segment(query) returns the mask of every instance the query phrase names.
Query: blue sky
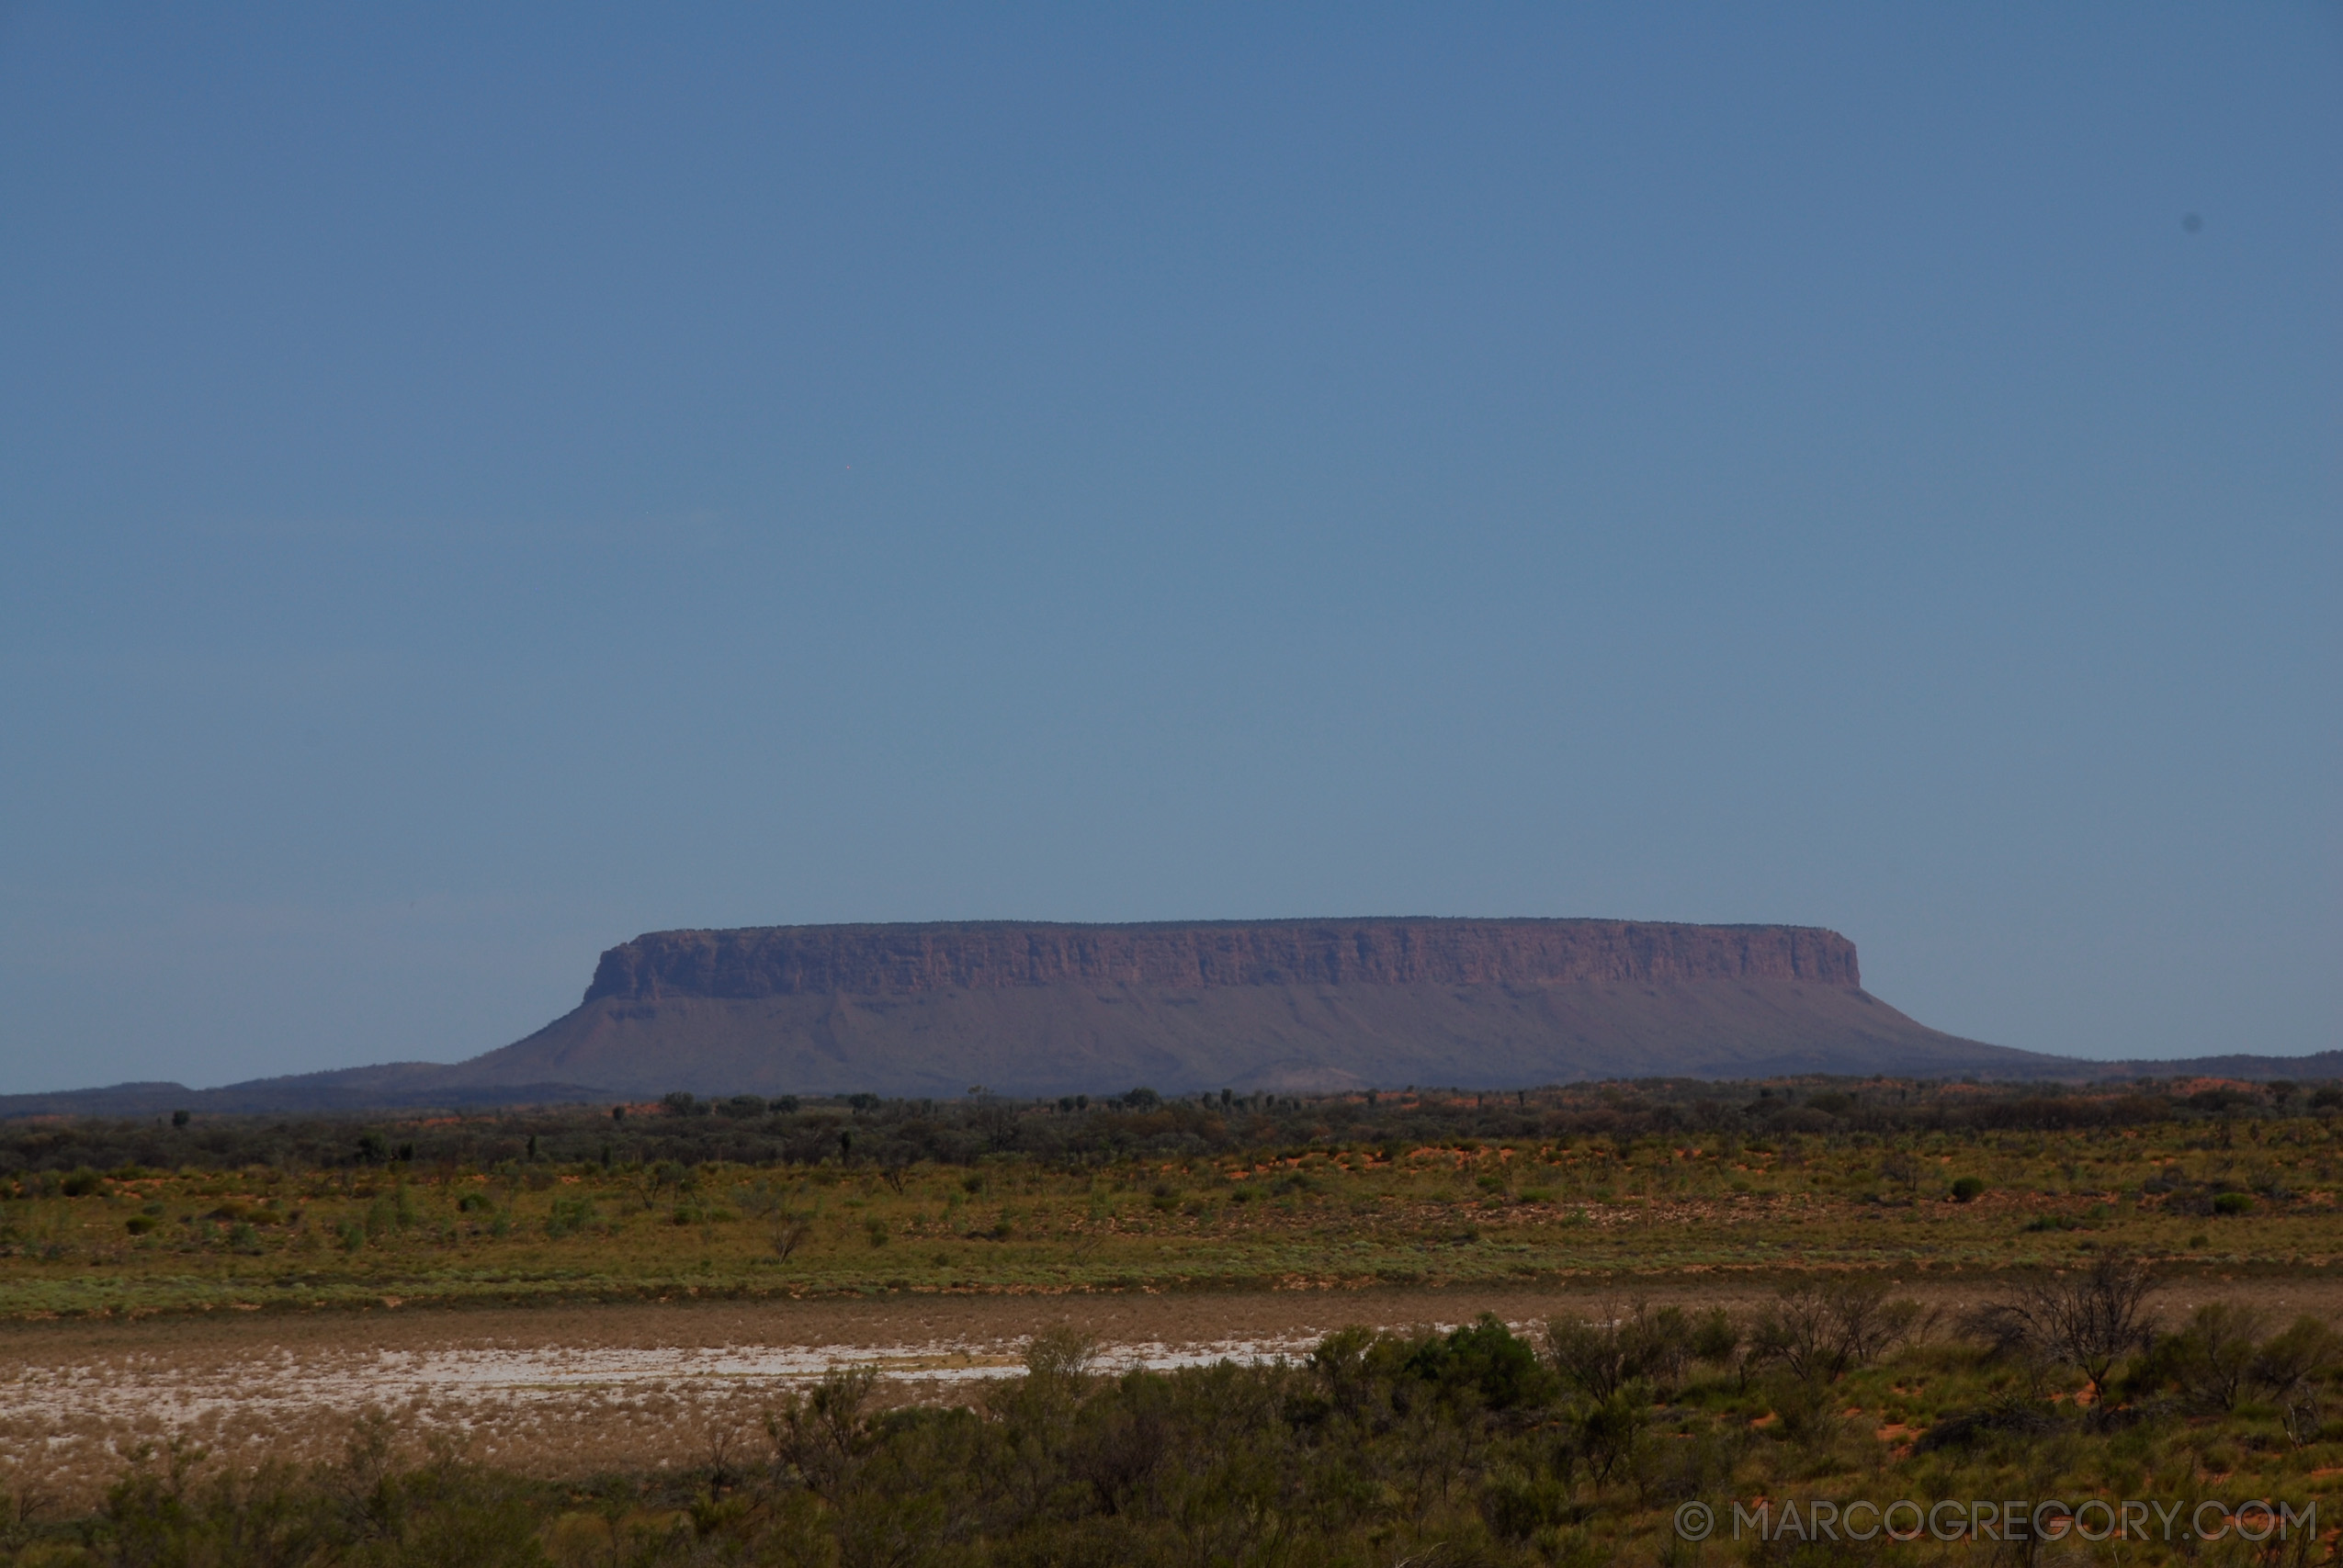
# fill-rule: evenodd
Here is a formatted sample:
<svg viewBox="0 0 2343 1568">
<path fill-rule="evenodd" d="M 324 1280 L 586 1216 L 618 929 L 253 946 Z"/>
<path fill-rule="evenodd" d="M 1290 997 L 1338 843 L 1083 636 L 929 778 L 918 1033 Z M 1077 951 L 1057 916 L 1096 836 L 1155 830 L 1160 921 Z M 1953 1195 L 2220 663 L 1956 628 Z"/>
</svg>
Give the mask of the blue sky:
<svg viewBox="0 0 2343 1568">
<path fill-rule="evenodd" d="M 601 948 L 647 929 L 851 919 L 1511 914 L 1817 923 L 1856 939 L 1870 988 L 1930 1024 L 2005 1044 L 2101 1056 L 2343 1046 L 2343 12 L 2331 6 L 1000 8 L 10 6 L 0 26 L 0 1091 L 167 1077 L 194 1084 L 387 1059 L 455 1059 L 509 1042 L 575 1003 Z"/>
</svg>

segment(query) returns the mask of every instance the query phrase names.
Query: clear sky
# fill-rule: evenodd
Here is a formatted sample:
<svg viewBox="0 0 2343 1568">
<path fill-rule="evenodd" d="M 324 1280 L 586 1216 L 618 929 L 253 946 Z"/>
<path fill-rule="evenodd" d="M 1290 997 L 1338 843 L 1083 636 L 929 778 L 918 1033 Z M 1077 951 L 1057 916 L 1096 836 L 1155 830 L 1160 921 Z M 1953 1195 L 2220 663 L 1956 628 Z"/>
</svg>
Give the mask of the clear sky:
<svg viewBox="0 0 2343 1568">
<path fill-rule="evenodd" d="M 1369 914 L 1568 915 L 1828 924 L 1858 942 L 1869 988 L 1932 1025 L 2009 1045 L 2104 1056 L 2343 1046 L 2343 6 L 2043 6 L 741 7 L 5 6 L 0 42 L 0 1091 L 168 1077 L 197 1084 L 387 1059 L 456 1059 L 507 1043 L 575 1004 L 603 946 L 675 926 L 961 918 L 1115 919 Z"/>
</svg>

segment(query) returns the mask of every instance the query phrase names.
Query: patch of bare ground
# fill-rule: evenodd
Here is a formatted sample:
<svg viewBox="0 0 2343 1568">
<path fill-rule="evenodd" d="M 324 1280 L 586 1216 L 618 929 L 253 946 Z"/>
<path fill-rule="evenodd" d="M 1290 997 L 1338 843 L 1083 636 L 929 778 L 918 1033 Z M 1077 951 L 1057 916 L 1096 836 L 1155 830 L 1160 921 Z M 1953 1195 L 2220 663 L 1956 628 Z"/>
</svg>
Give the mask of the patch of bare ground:
<svg viewBox="0 0 2343 1568">
<path fill-rule="evenodd" d="M 741 1457 L 762 1445 L 764 1414 L 792 1387 L 839 1365 L 876 1367 L 899 1403 L 967 1400 L 978 1380 L 1014 1371 L 1024 1342 L 1040 1330 L 1068 1325 L 1099 1342 L 1106 1365 L 1167 1365 L 1304 1355 L 1320 1336 L 1349 1324 L 1390 1328 L 1463 1323 L 1487 1312 L 1520 1327 L 1643 1296 L 1657 1303 L 1748 1308 L 1773 1294 L 1779 1280 L 1746 1275 L 1532 1289 L 1405 1289 L 1047 1296 L 899 1296 L 755 1303 L 695 1302 L 459 1311 L 387 1309 L 341 1314 L 221 1314 L 192 1317 L 12 1325 L 0 1329 L 0 1485 L 40 1506 L 69 1512 L 89 1507 L 140 1445 L 190 1439 L 225 1464 L 336 1460 L 361 1411 L 389 1412 L 402 1444 L 418 1456 L 433 1439 L 451 1440 L 481 1461 L 548 1477 L 704 1462 L 722 1451 Z M 2343 1316 L 2343 1279 L 2204 1274 L 2171 1278 L 2159 1300 L 2168 1316 L 2218 1295 L 2261 1307 L 2281 1320 L 2302 1311 Z M 1904 1291 L 1950 1319 L 2001 1287 L 1991 1276 L 1913 1281 Z"/>
</svg>

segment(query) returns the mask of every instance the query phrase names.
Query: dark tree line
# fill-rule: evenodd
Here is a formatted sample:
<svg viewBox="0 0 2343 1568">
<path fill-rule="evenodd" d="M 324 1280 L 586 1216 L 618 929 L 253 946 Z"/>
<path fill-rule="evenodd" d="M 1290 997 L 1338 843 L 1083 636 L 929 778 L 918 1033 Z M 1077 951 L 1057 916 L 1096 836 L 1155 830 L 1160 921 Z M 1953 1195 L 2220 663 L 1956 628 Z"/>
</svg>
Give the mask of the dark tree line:
<svg viewBox="0 0 2343 1568">
<path fill-rule="evenodd" d="M 961 1166 L 1001 1156 L 1074 1168 L 1135 1157 L 1195 1157 L 1243 1149 L 1389 1145 L 1664 1135 L 1889 1137 L 1923 1133 L 2062 1132 L 2181 1122 L 2213 1123 L 2343 1110 L 2343 1089 L 2281 1084 L 2178 1094 L 2152 1081 L 2089 1090 L 1886 1080 L 1812 1079 L 1771 1084 L 1657 1080 L 1487 1092 L 1432 1090 L 1328 1097 L 1230 1093 L 1165 1098 L 1143 1087 L 1112 1098 L 1012 1099 L 982 1094 L 957 1100 L 736 1096 L 710 1100 L 678 1092 L 651 1106 L 576 1105 L 447 1113 L 38 1118 L 0 1123 L 0 1174 L 123 1168 L 329 1168 L 396 1162 L 483 1167 L 507 1162 L 836 1164 L 897 1168 L 922 1162 Z"/>
</svg>

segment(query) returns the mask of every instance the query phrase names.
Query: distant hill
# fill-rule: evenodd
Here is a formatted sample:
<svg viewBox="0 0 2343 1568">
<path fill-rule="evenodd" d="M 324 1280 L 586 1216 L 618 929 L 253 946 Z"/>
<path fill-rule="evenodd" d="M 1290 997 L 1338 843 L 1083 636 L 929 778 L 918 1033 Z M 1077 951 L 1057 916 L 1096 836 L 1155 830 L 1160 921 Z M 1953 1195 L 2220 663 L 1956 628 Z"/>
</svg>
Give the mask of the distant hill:
<svg viewBox="0 0 2343 1568">
<path fill-rule="evenodd" d="M 1362 919 L 1103 925 L 994 922 L 791 927 L 653 932 L 605 952 L 580 1007 L 517 1043 L 459 1064 L 404 1063 L 265 1079 L 197 1092 L 169 1082 L 0 1098 L 0 1115 L 363 1110 L 652 1097 L 668 1091 L 957 1096 L 979 1085 L 1009 1095 L 1103 1094 L 1142 1084 L 1168 1094 L 1226 1088 L 1301 1093 L 1411 1085 L 1496 1089 L 1585 1079 L 1659 1077 L 1743 1078 L 1800 1074 L 2079 1080 L 2139 1075 L 2313 1079 L 2343 1076 L 2343 1052 L 2302 1058 L 2228 1056 L 2181 1062 L 2092 1063 L 1986 1044 L 1928 1029 L 1862 989 L 1854 944 L 1825 929 L 1579 920 Z"/>
<path fill-rule="evenodd" d="M 664 1087 L 956 1095 L 977 1084 L 1010 1094 L 1051 1094 L 1147 1084 L 1168 1093 L 1225 1087 L 1309 1090 L 1422 1083 L 1510 1087 L 1581 1077 L 1659 1073 L 1717 1077 L 1801 1071 L 2032 1074 L 2043 1059 L 1931 1032 L 1862 992 L 1853 944 L 1826 930 L 1570 920 L 1370 919 L 1107 926 L 997 923 L 786 928 L 653 933 L 605 953 L 582 1007 L 532 1036 L 457 1069 L 463 1083 L 560 1078 L 648 1094 Z"/>
<path fill-rule="evenodd" d="M 1371 919 L 1108 925 L 997 922 L 793 927 L 653 932 L 605 952 L 580 1007 L 520 1042 L 459 1064 L 402 1063 L 256 1080 L 198 1092 L 170 1082 L 0 1098 L 0 1115 L 327 1111 L 564 1101 L 666 1093 L 961 1095 L 976 1085 L 1006 1094 L 1106 1093 L 1142 1084 L 1167 1093 L 1228 1088 L 1303 1093 L 1412 1084 L 1494 1088 L 1616 1077 L 1749 1077 L 1799 1073 L 2026 1077 L 2093 1076 L 2106 1067 L 1979 1043 L 1928 1029 L 1862 990 L 1854 944 L 1819 928 L 1602 921 Z"/>
</svg>

